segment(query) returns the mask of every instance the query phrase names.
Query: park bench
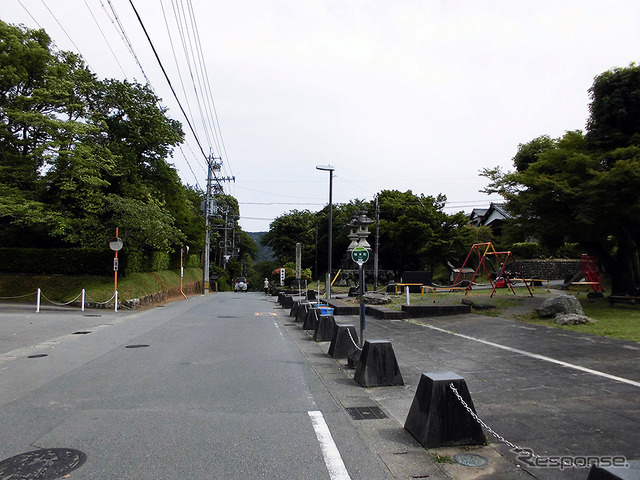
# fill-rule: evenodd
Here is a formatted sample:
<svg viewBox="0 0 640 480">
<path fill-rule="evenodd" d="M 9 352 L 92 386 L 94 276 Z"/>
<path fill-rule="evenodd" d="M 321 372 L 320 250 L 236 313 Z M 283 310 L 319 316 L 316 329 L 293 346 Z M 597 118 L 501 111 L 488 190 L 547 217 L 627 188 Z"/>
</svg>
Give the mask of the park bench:
<svg viewBox="0 0 640 480">
<path fill-rule="evenodd" d="M 616 296 L 610 295 L 608 298 L 609 303 L 610 307 L 613 307 L 615 303 L 623 303 L 640 304 L 640 297 L 634 296 Z"/>
</svg>

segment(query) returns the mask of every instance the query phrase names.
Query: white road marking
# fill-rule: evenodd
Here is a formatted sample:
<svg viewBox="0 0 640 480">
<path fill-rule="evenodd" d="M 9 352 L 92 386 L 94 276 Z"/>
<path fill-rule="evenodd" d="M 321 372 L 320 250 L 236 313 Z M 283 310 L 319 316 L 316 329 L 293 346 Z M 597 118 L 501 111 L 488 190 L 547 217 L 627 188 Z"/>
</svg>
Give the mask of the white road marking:
<svg viewBox="0 0 640 480">
<path fill-rule="evenodd" d="M 591 374 L 619 382 L 628 384 L 636 387 L 640 387 L 640 382 L 635 381 L 621 377 L 616 376 L 588 368 L 558 360 L 553 358 L 530 352 L 510 347 L 481 339 L 469 336 L 455 332 L 430 325 L 422 324 L 418 324 L 425 327 L 445 333 L 481 343 L 532 358 L 545 361 Z"/>
<path fill-rule="evenodd" d="M 350 477 L 339 452 L 334 442 L 328 427 L 324 419 L 322 412 L 318 411 L 309 411 L 308 414 L 310 416 L 315 433 L 320 445 L 326 466 L 330 476 L 331 480 L 350 480 Z"/>
</svg>

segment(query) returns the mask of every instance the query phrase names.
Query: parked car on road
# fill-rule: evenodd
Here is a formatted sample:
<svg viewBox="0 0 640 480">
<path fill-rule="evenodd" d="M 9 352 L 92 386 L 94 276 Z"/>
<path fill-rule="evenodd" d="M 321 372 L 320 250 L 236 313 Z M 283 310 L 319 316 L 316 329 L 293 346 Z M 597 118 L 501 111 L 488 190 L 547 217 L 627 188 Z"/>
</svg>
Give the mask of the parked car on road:
<svg viewBox="0 0 640 480">
<path fill-rule="evenodd" d="M 248 287 L 248 283 L 246 277 L 237 277 L 236 280 L 234 290 L 235 292 L 242 291 L 247 292 Z"/>
</svg>

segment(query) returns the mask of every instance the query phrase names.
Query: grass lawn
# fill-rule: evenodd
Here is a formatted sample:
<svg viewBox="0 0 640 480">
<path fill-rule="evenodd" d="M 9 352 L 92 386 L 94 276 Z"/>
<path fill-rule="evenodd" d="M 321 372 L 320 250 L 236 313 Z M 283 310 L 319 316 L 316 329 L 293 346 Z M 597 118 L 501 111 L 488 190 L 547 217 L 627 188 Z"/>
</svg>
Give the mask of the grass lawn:
<svg viewBox="0 0 640 480">
<path fill-rule="evenodd" d="M 491 290 L 472 290 L 468 292 L 468 298 L 464 291 L 448 292 L 437 292 L 436 297 L 436 304 L 460 304 L 463 299 L 467 298 L 477 304 L 488 304 L 495 305 L 495 309 L 478 311 L 472 310 L 476 314 L 500 317 L 519 321 L 608 337 L 640 342 L 640 305 L 634 305 L 616 304 L 615 308 L 610 307 L 606 297 L 593 299 L 588 298 L 584 292 L 575 296 L 580 302 L 586 315 L 596 320 L 594 324 L 561 326 L 555 324 L 552 319 L 542 319 L 536 314 L 535 309 L 542 301 L 552 295 L 569 293 L 568 291 L 552 290 L 548 293 L 546 287 L 535 287 L 532 298 L 525 287 L 515 287 L 516 294 L 507 289 L 498 289 L 491 298 Z M 410 305 L 433 304 L 433 294 L 425 292 L 424 297 L 419 294 L 410 294 Z M 406 295 L 391 295 L 392 303 L 386 306 L 393 309 L 400 310 L 402 305 L 406 304 Z M 341 300 L 345 302 L 357 303 L 357 298 Z"/>
</svg>

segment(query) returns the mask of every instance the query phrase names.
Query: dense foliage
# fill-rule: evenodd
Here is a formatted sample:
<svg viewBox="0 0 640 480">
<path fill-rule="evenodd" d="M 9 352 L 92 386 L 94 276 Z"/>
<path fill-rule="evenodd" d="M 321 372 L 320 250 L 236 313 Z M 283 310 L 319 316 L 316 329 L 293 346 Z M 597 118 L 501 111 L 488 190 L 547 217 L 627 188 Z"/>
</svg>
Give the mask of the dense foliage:
<svg viewBox="0 0 640 480">
<path fill-rule="evenodd" d="M 443 212 L 446 198 L 441 195 L 434 197 L 414 194 L 410 191 L 383 190 L 378 194 L 379 248 L 379 268 L 393 270 L 397 275 L 406 270 L 416 270 L 431 269 L 448 261 L 456 262 L 467 253 L 472 243 L 490 240 L 490 231 L 484 227 L 480 229 L 467 225 L 467 218 L 462 212 L 450 215 Z M 271 248 L 282 263 L 295 261 L 295 243 L 302 243 L 302 268 L 312 268 L 316 278 L 327 269 L 328 227 L 328 206 L 318 213 L 294 210 L 274 220 L 268 233 L 263 236 L 261 242 Z M 363 205 L 371 219 L 375 219 L 376 201 L 367 202 L 355 200 L 350 203 L 334 206 L 333 219 L 333 251 L 332 268 L 337 268 L 345 258 L 349 244 L 347 224 L 354 212 L 358 212 Z M 375 246 L 375 224 L 371 224 L 368 242 Z M 314 266 L 317 261 L 317 271 Z"/>
<path fill-rule="evenodd" d="M 202 244 L 203 225 L 199 215 L 201 192 L 182 185 L 175 169 L 169 162 L 173 148 L 183 140 L 184 135 L 180 123 L 168 118 L 157 97 L 148 87 L 123 81 L 97 79 L 77 54 L 56 51 L 45 31 L 12 26 L 0 21 L 0 240 L 3 246 L 60 247 L 105 247 L 117 226 L 127 248 L 140 251 L 172 251 L 185 244 Z"/>
<path fill-rule="evenodd" d="M 591 103 L 586 135 L 579 131 L 567 132 L 563 137 L 552 140 L 545 136 L 520 146 L 514 162 L 517 171 L 504 173 L 498 168 L 484 170 L 484 175 L 490 179 L 487 193 L 500 193 L 508 202 L 508 209 L 514 216 L 511 227 L 523 240 L 530 237 L 537 238 L 544 246 L 554 249 L 568 242 L 574 242 L 599 259 L 612 278 L 612 293 L 636 295 L 640 294 L 640 260 L 638 246 L 640 239 L 640 197 L 637 192 L 640 181 L 640 67 L 633 65 L 626 68 L 612 70 L 597 76 L 590 91 Z"/>
</svg>

